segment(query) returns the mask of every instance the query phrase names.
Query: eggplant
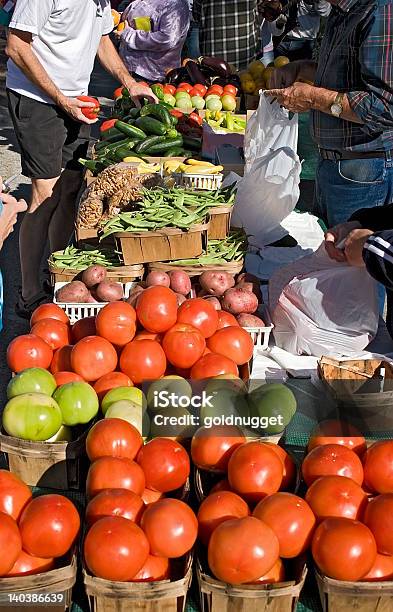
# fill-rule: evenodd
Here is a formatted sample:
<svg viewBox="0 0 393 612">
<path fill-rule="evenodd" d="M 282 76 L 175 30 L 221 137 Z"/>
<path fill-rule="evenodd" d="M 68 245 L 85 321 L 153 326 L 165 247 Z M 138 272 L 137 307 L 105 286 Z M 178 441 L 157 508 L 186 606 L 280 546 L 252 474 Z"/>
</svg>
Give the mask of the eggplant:
<svg viewBox="0 0 393 612">
<path fill-rule="evenodd" d="M 196 62 L 189 60 L 185 67 L 192 85 L 201 84 L 208 87 L 211 82 L 206 79 L 204 75 L 199 68 Z"/>
<path fill-rule="evenodd" d="M 229 80 L 225 78 L 221 77 L 215 77 L 214 76 L 212 85 L 218 85 L 222 87 L 225 87 L 229 82 Z"/>
<path fill-rule="evenodd" d="M 204 56 L 204 57 L 199 58 L 199 62 L 201 66 L 215 72 L 215 75 L 220 77 L 227 78 L 231 75 L 231 69 L 228 63 L 222 59 Z"/>
<path fill-rule="evenodd" d="M 241 88 L 241 82 L 239 77 L 237 74 L 233 74 L 228 78 L 227 83 L 233 85 L 239 89 Z"/>
<path fill-rule="evenodd" d="M 188 76 L 188 74 L 187 70 L 183 67 L 179 67 L 171 70 L 167 73 L 165 79 L 166 83 L 171 84 L 175 86 L 178 86 L 182 81 L 187 80 Z"/>
</svg>

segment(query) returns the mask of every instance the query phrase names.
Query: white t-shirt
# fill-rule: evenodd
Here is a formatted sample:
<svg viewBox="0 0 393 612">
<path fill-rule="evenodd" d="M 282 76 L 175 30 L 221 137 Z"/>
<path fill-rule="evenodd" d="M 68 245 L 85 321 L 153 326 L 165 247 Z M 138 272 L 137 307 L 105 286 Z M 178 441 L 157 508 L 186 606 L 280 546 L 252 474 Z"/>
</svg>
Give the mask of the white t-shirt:
<svg viewBox="0 0 393 612">
<path fill-rule="evenodd" d="M 74 97 L 87 93 L 96 54 L 102 36 L 111 32 L 113 28 L 110 0 L 18 0 L 10 26 L 13 29 L 29 32 L 33 35 L 32 48 L 48 75 L 65 96 Z M 29 80 L 13 61 L 9 59 L 6 84 L 9 89 L 31 98 L 48 103 L 54 103 L 43 91 Z"/>
</svg>

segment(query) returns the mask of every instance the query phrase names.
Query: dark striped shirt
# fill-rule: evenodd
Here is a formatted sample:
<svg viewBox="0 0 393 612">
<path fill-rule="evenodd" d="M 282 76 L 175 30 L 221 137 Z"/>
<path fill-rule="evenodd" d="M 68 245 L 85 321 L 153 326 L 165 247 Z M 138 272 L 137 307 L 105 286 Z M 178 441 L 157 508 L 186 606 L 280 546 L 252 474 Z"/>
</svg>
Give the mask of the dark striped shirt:
<svg viewBox="0 0 393 612">
<path fill-rule="evenodd" d="M 364 124 L 350 122 L 316 111 L 311 113 L 311 128 L 314 139 L 321 148 L 339 151 L 380 151 L 393 149 L 393 0 L 338 0 L 328 19 L 320 53 L 315 85 L 347 94 L 351 107 Z"/>
</svg>

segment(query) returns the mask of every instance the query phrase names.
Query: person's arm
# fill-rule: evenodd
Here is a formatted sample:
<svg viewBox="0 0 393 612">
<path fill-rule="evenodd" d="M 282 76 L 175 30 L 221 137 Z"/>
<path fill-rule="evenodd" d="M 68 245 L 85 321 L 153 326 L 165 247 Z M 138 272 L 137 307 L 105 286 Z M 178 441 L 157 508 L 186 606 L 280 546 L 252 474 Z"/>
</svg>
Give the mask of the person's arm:
<svg viewBox="0 0 393 612">
<path fill-rule="evenodd" d="M 1 193 L 3 186 L 2 178 L 0 176 L 0 200 L 3 204 L 0 208 L 0 251 L 5 240 L 12 232 L 17 219 L 18 213 L 25 212 L 28 207 L 24 199 L 17 201 L 12 195 Z"/>
<path fill-rule="evenodd" d="M 137 83 L 132 77 L 125 66 L 117 52 L 117 51 L 110 38 L 109 35 L 104 35 L 101 39 L 97 54 L 98 58 L 104 69 L 108 72 L 128 89 L 131 97 L 135 103 L 139 103 L 139 98 L 147 98 L 153 103 L 158 101 L 156 97 L 149 87 Z"/>
<path fill-rule="evenodd" d="M 173 20 L 173 12 L 166 10 L 161 16 L 159 26 L 159 30 L 149 32 L 128 27 L 121 33 L 121 40 L 131 49 L 141 51 L 153 51 L 162 52 L 168 50 L 177 46 L 181 38 L 186 35 L 189 26 L 190 18 L 189 11 L 182 9 L 177 19 Z"/>
<path fill-rule="evenodd" d="M 387 288 L 393 290 L 393 229 L 373 233 L 365 242 L 362 251 L 362 257 L 365 265 L 370 275 Z"/>
<path fill-rule="evenodd" d="M 33 51 L 31 47 L 32 39 L 32 34 L 28 32 L 11 29 L 8 35 L 6 53 L 14 62 L 32 83 L 38 87 L 60 107 L 71 116 L 78 121 L 85 123 L 95 123 L 96 120 L 90 120 L 85 117 L 81 110 L 84 107 L 91 107 L 95 104 L 88 102 L 83 102 L 74 98 L 66 97 L 59 89 L 51 79 Z"/>
<path fill-rule="evenodd" d="M 357 211 L 351 216 L 350 221 L 357 221 L 362 228 L 366 228 L 375 231 L 381 231 L 387 229 L 391 229 L 393 226 L 393 204 L 385 206 L 379 206 L 361 209 Z"/>
</svg>

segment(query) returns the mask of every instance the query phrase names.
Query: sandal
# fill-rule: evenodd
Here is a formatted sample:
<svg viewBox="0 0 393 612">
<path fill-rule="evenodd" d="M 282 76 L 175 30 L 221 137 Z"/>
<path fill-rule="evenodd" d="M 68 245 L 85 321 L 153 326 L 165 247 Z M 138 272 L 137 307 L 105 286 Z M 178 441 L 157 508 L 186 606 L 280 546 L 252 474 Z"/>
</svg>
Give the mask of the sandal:
<svg viewBox="0 0 393 612">
<path fill-rule="evenodd" d="M 18 300 L 15 306 L 15 311 L 17 315 L 21 318 L 29 320 L 32 314 L 36 308 L 42 304 L 52 302 L 52 297 L 47 292 L 43 292 L 39 294 L 33 299 L 29 301 L 25 300 L 22 295 L 21 290 L 19 290 L 19 295 Z"/>
</svg>

